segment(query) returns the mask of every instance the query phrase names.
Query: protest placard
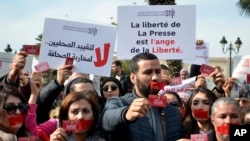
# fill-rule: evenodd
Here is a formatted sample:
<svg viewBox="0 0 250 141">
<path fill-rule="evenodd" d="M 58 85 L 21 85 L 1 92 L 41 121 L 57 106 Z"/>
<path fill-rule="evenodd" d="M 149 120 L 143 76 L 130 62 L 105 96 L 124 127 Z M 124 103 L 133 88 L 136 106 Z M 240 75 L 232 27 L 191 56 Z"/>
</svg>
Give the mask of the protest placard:
<svg viewBox="0 0 250 141">
<path fill-rule="evenodd" d="M 39 63 L 44 62 L 48 62 L 51 69 L 57 69 L 61 65 L 65 64 L 65 58 L 74 58 L 74 66 L 72 70 L 74 72 L 79 72 L 98 75 L 104 76 L 108 76 L 110 75 L 112 59 L 113 56 L 116 31 L 116 27 L 93 24 L 62 20 L 56 19 L 46 18 L 44 28 L 42 41 L 41 46 L 39 60 L 38 58 Z"/>
<path fill-rule="evenodd" d="M 118 59 L 129 59 L 137 53 L 148 52 L 152 53 L 158 56 L 159 59 L 195 59 L 195 26 L 196 28 L 195 19 L 195 5 L 155 5 L 153 6 L 118 6 L 118 14 L 117 45 L 117 55 Z"/>
</svg>

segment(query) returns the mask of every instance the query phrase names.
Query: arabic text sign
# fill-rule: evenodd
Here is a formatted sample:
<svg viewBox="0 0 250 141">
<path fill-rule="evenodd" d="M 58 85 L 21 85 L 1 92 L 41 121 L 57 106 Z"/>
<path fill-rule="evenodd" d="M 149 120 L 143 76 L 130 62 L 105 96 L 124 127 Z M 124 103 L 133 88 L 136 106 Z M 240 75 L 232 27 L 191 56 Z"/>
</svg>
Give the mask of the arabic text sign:
<svg viewBox="0 0 250 141">
<path fill-rule="evenodd" d="M 42 44 L 41 45 L 39 60 L 39 63 L 44 62 L 48 62 L 51 69 L 56 69 L 60 66 L 64 64 L 67 58 L 74 58 L 74 66 L 72 71 L 76 72 L 80 72 L 98 75 L 105 76 L 109 76 L 111 67 L 113 53 L 114 49 L 115 35 L 116 29 L 115 27 L 99 25 L 84 23 L 47 18 L 45 21 Z"/>
<path fill-rule="evenodd" d="M 117 57 L 120 59 L 131 59 L 131 57 L 138 53 L 147 52 L 153 53 L 157 55 L 159 59 L 195 59 L 195 5 L 186 6 L 166 5 L 162 6 L 118 6 L 118 18 L 117 41 Z"/>
</svg>

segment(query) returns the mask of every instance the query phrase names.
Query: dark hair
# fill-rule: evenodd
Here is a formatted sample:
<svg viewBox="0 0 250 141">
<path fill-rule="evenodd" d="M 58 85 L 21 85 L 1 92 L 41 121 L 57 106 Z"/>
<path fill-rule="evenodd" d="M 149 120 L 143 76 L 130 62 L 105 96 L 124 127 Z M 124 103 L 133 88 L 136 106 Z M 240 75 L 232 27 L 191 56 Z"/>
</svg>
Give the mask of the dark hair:
<svg viewBox="0 0 250 141">
<path fill-rule="evenodd" d="M 161 69 L 168 70 L 170 69 L 166 66 L 167 65 L 162 64 L 161 65 Z"/>
<path fill-rule="evenodd" d="M 158 59 L 157 56 L 153 55 L 155 54 L 149 53 L 141 53 L 137 54 L 131 59 L 130 64 L 130 72 L 133 73 L 137 73 L 139 69 L 138 62 L 141 60 L 151 60 Z"/>
<path fill-rule="evenodd" d="M 82 99 L 84 99 L 88 101 L 91 106 L 94 116 L 94 120 L 93 124 L 88 133 L 88 135 L 93 135 L 97 127 L 99 117 L 98 104 L 98 98 L 96 94 L 95 93 L 87 92 L 71 92 L 65 97 L 61 104 L 61 106 L 59 112 L 59 121 L 61 126 L 63 120 L 68 120 L 68 116 L 69 108 L 71 104 Z"/>
<path fill-rule="evenodd" d="M 117 60 L 113 61 L 112 64 L 115 64 L 117 66 L 123 67 L 122 66 L 122 65 L 121 61 Z"/>
<path fill-rule="evenodd" d="M 184 104 L 177 92 L 169 91 L 168 91 L 164 94 L 167 94 L 175 96 L 177 100 L 181 107 L 183 104 Z"/>
<path fill-rule="evenodd" d="M 93 81 L 88 78 L 78 77 L 74 79 L 69 82 L 65 87 L 65 89 L 64 96 L 68 95 L 71 91 L 74 91 L 74 84 L 83 83 L 91 83 L 89 84 L 93 85 Z M 93 87 L 94 89 L 94 86 Z"/>
<path fill-rule="evenodd" d="M 122 92 L 122 87 L 121 82 L 117 79 L 113 77 L 108 77 L 104 79 L 101 85 L 100 90 L 101 96 L 105 103 L 106 101 L 106 99 L 104 97 L 102 87 L 103 89 L 103 87 L 106 83 L 111 81 L 115 83 L 118 87 L 119 91 L 119 95 L 121 96 L 123 91 Z"/>
<path fill-rule="evenodd" d="M 3 106 L 5 102 L 10 95 L 16 97 L 20 99 L 22 103 L 28 104 L 27 100 L 26 100 L 17 87 L 11 85 L 5 84 L 4 85 L 0 85 L 0 100 L 1 112 L 3 107 Z M 24 124 L 23 124 L 16 134 L 17 137 L 23 137 L 28 135 L 29 134 L 30 134 L 27 130 Z"/>
<path fill-rule="evenodd" d="M 18 88 L 15 87 L 11 85 L 6 84 L 4 85 L 0 85 L 0 102 L 2 106 L 8 97 L 10 95 L 14 96 L 20 99 L 22 103 L 27 103 L 27 101 L 21 93 Z"/>
<path fill-rule="evenodd" d="M 199 86 L 201 87 L 197 87 L 199 88 L 194 89 L 192 94 L 187 102 L 186 107 L 186 114 L 184 120 L 185 118 L 184 123 L 184 124 L 186 131 L 187 135 L 190 135 L 195 133 L 199 133 L 199 128 L 196 120 L 193 118 L 191 109 L 192 101 L 195 95 L 200 92 L 204 93 L 210 102 L 210 108 L 209 112 L 211 116 L 211 112 L 212 104 L 215 102 L 216 98 L 215 94 L 210 90 L 206 88 Z M 213 126 L 210 120 L 209 120 L 211 128 L 212 126 L 213 128 Z"/>
</svg>

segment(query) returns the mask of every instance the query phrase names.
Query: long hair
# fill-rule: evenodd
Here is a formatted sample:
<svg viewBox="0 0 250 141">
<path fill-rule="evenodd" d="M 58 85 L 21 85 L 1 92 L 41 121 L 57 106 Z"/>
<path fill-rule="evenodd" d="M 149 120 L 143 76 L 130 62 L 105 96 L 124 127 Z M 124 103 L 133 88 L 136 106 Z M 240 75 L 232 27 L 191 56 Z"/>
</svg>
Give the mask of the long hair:
<svg viewBox="0 0 250 141">
<path fill-rule="evenodd" d="M 194 119 L 193 115 L 192 117 L 192 112 L 191 108 L 192 104 L 192 101 L 195 95 L 200 92 L 205 94 L 208 99 L 210 103 L 210 108 L 209 113 L 211 116 L 211 109 L 212 105 L 216 99 L 216 97 L 212 92 L 212 91 L 206 88 L 202 87 L 197 87 L 199 88 L 196 88 L 193 92 L 186 105 L 187 106 L 186 109 L 186 115 L 184 119 L 184 124 L 186 132 L 186 133 L 189 137 L 192 134 L 199 133 L 199 129 L 196 119 Z M 210 127 L 213 127 L 211 122 L 209 119 L 210 125 Z"/>
<path fill-rule="evenodd" d="M 68 120 L 68 114 L 70 105 L 75 102 L 83 99 L 87 100 L 91 106 L 94 116 L 94 120 L 93 124 L 88 133 L 88 135 L 93 135 L 96 130 L 98 122 L 99 117 L 98 106 L 98 100 L 96 93 L 90 92 L 71 92 L 65 97 L 61 104 L 61 106 L 59 112 L 59 120 L 60 126 L 62 125 L 62 121 L 64 120 Z"/>
<path fill-rule="evenodd" d="M 18 88 L 11 85 L 5 84 L 1 85 L 0 86 L 0 107 L 4 107 L 3 106 L 4 104 L 7 99 L 10 95 L 18 98 L 21 100 L 21 103 L 24 103 L 28 105 L 28 102 L 27 101 L 21 93 Z M 24 124 L 23 122 L 23 124 L 16 134 L 17 137 L 21 137 L 28 136 L 30 134 L 27 130 Z M 1 108 L 1 113 L 3 109 Z"/>
</svg>

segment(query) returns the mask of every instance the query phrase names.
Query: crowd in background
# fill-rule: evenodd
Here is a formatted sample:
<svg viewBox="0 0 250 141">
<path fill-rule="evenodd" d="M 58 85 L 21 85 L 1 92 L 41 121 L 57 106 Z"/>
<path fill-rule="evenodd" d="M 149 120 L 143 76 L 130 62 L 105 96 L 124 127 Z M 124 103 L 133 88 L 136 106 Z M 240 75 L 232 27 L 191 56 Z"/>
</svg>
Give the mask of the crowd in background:
<svg viewBox="0 0 250 141">
<path fill-rule="evenodd" d="M 234 85 L 235 78 L 225 78 L 221 69 L 217 66 L 209 76 L 213 78 L 215 86 L 213 89 L 208 89 L 206 81 L 206 76 L 199 73 L 195 76 L 196 80 L 192 88 L 192 93 L 188 100 L 184 101 L 182 97 L 177 92 L 169 91 L 159 94 L 159 91 L 169 84 L 171 80 L 167 66 L 160 63 L 159 59 L 154 55 L 150 53 L 141 53 L 137 54 L 131 59 L 129 64 L 130 74 L 126 74 L 123 70 L 121 60 L 116 60 L 112 62 L 112 75 L 108 77 L 95 76 L 91 78 L 89 74 L 71 71 L 74 65 L 62 65 L 57 68 L 56 78 L 45 85 L 42 84 L 42 73 L 34 71 L 28 76 L 24 75 L 22 71 L 26 62 L 27 53 L 21 51 L 15 55 L 11 64 L 9 73 L 0 78 L 0 140 L 9 141 L 14 141 L 24 139 L 32 139 L 46 141 L 119 141 L 127 140 L 134 141 L 142 140 L 145 141 L 183 141 L 190 140 L 197 135 L 201 135 L 211 141 L 229 141 L 229 129 L 231 124 L 237 125 L 250 123 L 250 99 L 242 95 L 236 98 L 231 98 L 231 90 Z M 155 95 L 162 101 L 166 100 L 166 105 L 156 106 L 152 106 L 152 101 L 148 100 Z M 182 81 L 190 78 L 189 71 L 183 68 L 180 72 L 180 77 Z"/>
</svg>

